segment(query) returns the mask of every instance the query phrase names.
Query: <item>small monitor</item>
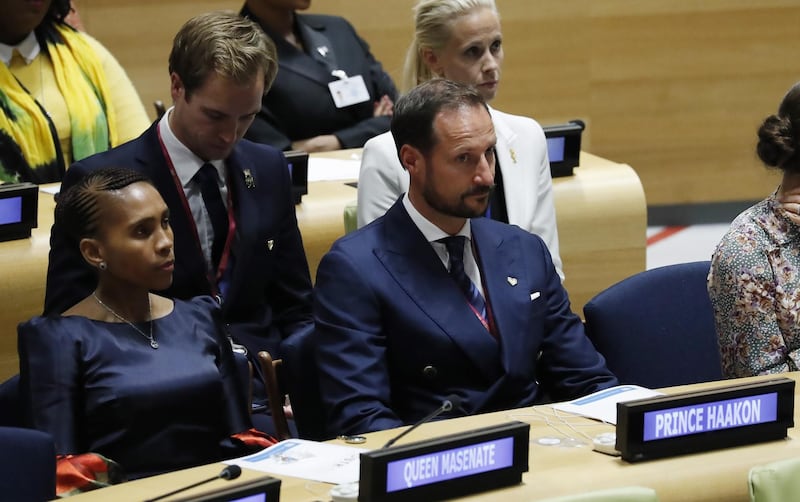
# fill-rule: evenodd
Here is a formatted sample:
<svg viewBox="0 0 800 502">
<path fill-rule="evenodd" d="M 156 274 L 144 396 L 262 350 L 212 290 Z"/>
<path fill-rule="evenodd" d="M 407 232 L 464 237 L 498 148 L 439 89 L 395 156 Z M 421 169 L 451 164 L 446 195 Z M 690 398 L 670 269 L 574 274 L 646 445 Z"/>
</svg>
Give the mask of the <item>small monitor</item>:
<svg viewBox="0 0 800 502">
<path fill-rule="evenodd" d="M 584 122 L 580 120 L 574 120 L 567 123 L 543 127 L 544 133 L 547 140 L 548 154 L 552 177 L 572 176 L 573 172 L 573 168 L 578 166 L 579 162 L 581 147 L 581 136 L 585 126 Z"/>
<path fill-rule="evenodd" d="M 287 162 L 292 181 L 292 192 L 295 204 L 299 204 L 302 200 L 302 196 L 308 193 L 308 164 L 309 156 L 307 152 L 295 150 L 284 152 Z"/>
<path fill-rule="evenodd" d="M 4 241 L 27 238 L 31 236 L 31 229 L 37 227 L 38 215 L 38 186 L 30 183 L 22 183 L 4 184 L 0 185 L 0 241 Z"/>
</svg>

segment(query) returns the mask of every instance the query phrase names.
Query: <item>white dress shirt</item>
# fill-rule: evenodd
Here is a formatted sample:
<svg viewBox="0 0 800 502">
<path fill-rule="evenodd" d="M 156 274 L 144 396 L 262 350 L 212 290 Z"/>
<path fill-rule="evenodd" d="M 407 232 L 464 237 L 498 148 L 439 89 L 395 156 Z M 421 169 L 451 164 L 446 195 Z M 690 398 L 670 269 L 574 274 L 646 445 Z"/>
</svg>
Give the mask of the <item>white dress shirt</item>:
<svg viewBox="0 0 800 502">
<path fill-rule="evenodd" d="M 211 253 L 214 237 L 214 233 L 211 221 L 202 197 L 200 183 L 193 179 L 196 174 L 205 162 L 179 141 L 172 131 L 169 124 L 169 117 L 173 109 L 172 106 L 163 116 L 158 125 L 161 138 L 177 175 L 180 181 L 196 226 L 197 232 L 209 272 L 213 273 Z M 217 171 L 220 194 L 224 204 L 228 207 L 228 194 L 226 173 L 223 160 L 210 161 Z"/>
</svg>

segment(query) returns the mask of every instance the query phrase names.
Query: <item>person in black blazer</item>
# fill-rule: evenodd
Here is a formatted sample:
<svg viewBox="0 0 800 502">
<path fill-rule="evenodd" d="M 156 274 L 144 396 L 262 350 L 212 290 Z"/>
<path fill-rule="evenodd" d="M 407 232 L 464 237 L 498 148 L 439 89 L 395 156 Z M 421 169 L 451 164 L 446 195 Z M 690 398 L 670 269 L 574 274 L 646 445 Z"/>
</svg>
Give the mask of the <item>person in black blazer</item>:
<svg viewBox="0 0 800 502">
<path fill-rule="evenodd" d="M 212 294 L 222 303 L 222 316 L 234 341 L 245 346 L 252 355 L 263 349 L 280 358 L 280 342 L 298 332 L 312 328 L 310 274 L 296 218 L 287 163 L 280 150 L 240 139 L 260 107 L 261 98 L 278 69 L 274 46 L 255 23 L 237 15 L 217 12 L 198 16 L 187 22 L 176 37 L 170 60 L 172 107 L 136 140 L 71 165 L 61 186 L 64 191 L 90 172 L 109 166 L 130 168 L 149 177 L 168 205 L 175 243 L 175 264 L 173 284 L 161 294 L 182 299 Z M 44 315 L 61 313 L 92 292 L 97 272 L 67 243 L 64 231 L 57 223 L 52 227 Z M 219 259 L 211 259 L 215 228 L 195 174 L 202 170 L 209 163 L 217 172 L 216 180 L 220 198 L 226 202 L 228 233 Z M 221 52 L 227 55 L 224 59 L 214 57 Z"/>
<path fill-rule="evenodd" d="M 362 147 L 367 140 L 388 130 L 394 101 L 397 97 L 397 90 L 391 78 L 372 55 L 366 42 L 358 36 L 351 24 L 341 17 L 325 15 L 297 14 L 295 10 L 308 9 L 311 0 L 297 0 L 292 2 L 269 0 L 247 0 L 240 14 L 258 22 L 275 43 L 278 52 L 279 70 L 275 82 L 263 99 L 261 109 L 246 135 L 247 139 L 285 150 L 292 149 L 310 152 Z M 362 101 L 337 107 L 329 83 L 359 76 L 363 78 L 365 90 L 361 97 Z"/>
</svg>

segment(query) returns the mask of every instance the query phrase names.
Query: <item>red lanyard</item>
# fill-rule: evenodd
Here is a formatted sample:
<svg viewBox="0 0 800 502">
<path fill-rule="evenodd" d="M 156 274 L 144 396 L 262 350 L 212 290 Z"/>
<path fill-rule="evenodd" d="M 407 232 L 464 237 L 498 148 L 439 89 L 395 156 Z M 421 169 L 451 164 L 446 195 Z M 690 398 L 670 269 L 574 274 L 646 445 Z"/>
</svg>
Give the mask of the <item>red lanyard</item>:
<svg viewBox="0 0 800 502">
<path fill-rule="evenodd" d="M 229 176 L 226 169 L 227 197 L 228 234 L 220 261 L 214 277 L 208 277 L 212 290 L 213 295 L 218 293 L 218 282 L 225 272 L 229 261 L 231 248 L 236 228 L 236 223 L 233 209 L 232 194 L 231 196 L 232 189 Z M 157 128 L 157 133 L 162 152 L 165 158 L 173 180 L 175 184 L 185 212 L 190 225 L 199 251 L 204 256 L 197 229 L 197 225 L 193 216 L 181 182 L 178 176 L 168 151 L 164 144 L 160 131 L 160 124 Z"/>
</svg>

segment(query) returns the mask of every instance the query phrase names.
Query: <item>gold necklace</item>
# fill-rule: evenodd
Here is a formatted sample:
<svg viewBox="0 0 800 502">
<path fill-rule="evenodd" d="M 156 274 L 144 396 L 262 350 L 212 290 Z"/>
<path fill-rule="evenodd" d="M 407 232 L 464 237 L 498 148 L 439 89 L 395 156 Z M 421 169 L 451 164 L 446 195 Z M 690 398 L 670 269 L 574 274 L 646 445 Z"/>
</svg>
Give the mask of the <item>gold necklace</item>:
<svg viewBox="0 0 800 502">
<path fill-rule="evenodd" d="M 126 323 L 150 342 L 150 346 L 154 349 L 159 349 L 159 344 L 154 340 L 153 329 L 152 310 L 150 297 L 148 293 L 149 330 L 149 335 L 140 330 L 140 329 L 131 322 L 117 313 L 107 305 L 97 296 L 96 291 L 91 294 L 97 302 L 101 306 L 118 319 Z"/>
</svg>

